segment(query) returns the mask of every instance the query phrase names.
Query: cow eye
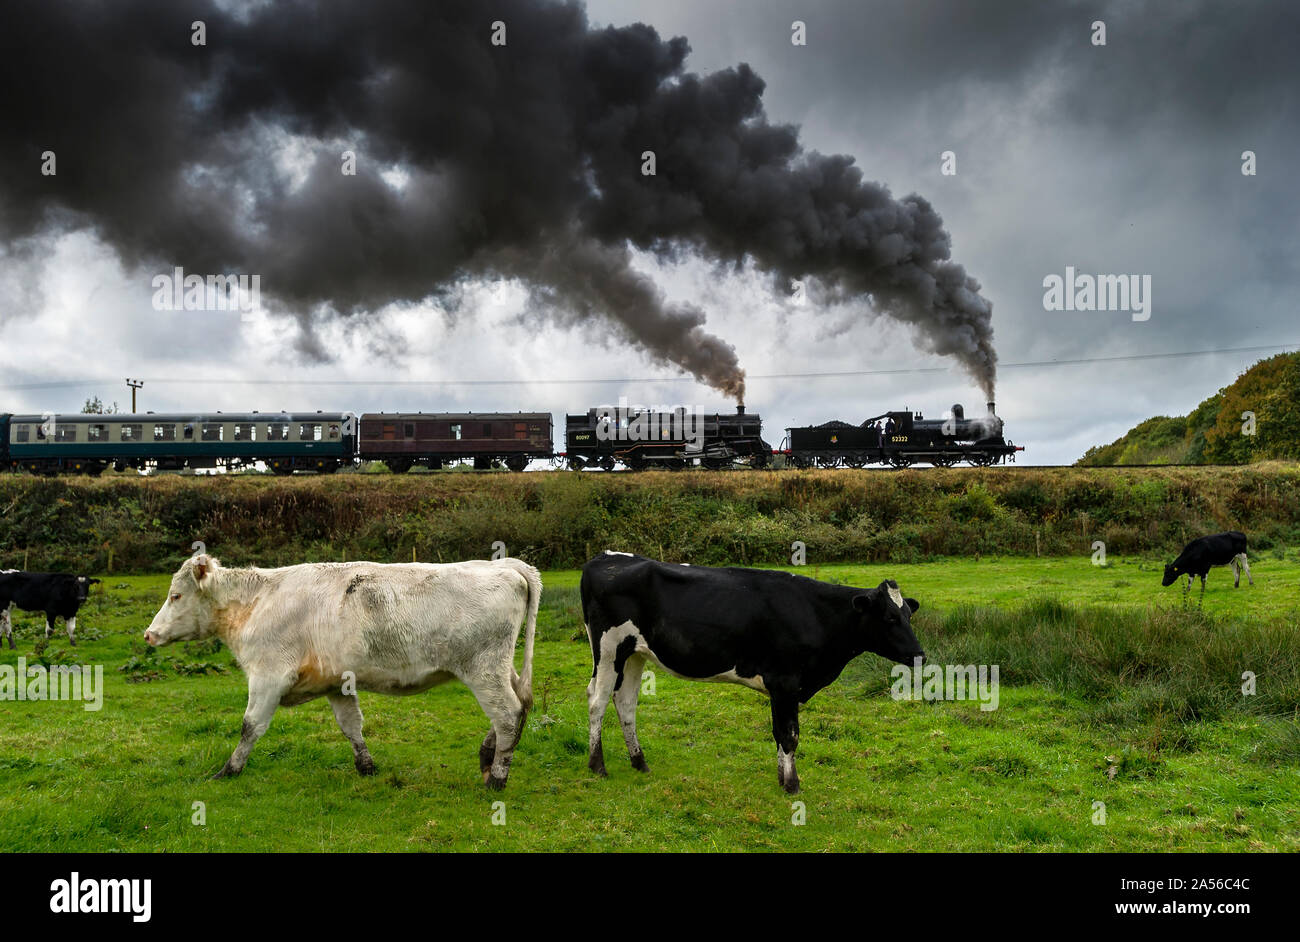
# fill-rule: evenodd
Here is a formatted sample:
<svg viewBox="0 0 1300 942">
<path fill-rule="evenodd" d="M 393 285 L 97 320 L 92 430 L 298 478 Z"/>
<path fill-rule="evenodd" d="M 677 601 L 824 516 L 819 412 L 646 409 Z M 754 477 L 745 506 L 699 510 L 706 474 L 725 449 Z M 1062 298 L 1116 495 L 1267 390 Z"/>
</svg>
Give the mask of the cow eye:
<svg viewBox="0 0 1300 942">
<path fill-rule="evenodd" d="M 170 596 L 171 601 L 177 601 L 181 598 L 181 594 L 174 594 Z"/>
</svg>

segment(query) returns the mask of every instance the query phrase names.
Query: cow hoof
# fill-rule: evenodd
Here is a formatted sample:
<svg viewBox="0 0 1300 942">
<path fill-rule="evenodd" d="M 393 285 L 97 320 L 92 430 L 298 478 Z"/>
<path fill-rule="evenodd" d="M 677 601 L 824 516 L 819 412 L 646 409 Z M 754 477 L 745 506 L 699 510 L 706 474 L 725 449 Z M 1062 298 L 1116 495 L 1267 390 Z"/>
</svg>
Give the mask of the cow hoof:
<svg viewBox="0 0 1300 942">
<path fill-rule="evenodd" d="M 631 764 L 633 769 L 647 774 L 650 771 L 643 753 L 639 753 L 631 758 Z"/>
<path fill-rule="evenodd" d="M 377 771 L 375 764 L 371 761 L 362 762 L 358 761 L 356 764 L 356 769 L 359 774 L 365 776 L 375 775 Z"/>
<path fill-rule="evenodd" d="M 504 778 L 499 778 L 489 773 L 485 781 L 486 786 L 490 790 L 499 791 L 505 788 L 507 780 Z"/>
<path fill-rule="evenodd" d="M 489 746 L 485 745 L 480 748 L 479 756 L 480 760 L 480 770 L 486 776 L 490 769 L 495 757 L 495 746 Z"/>
<path fill-rule="evenodd" d="M 237 776 L 241 770 L 234 769 L 228 761 L 220 770 L 211 777 L 214 780 Z"/>
<path fill-rule="evenodd" d="M 787 794 L 793 795 L 800 793 L 800 784 L 797 776 L 792 776 L 783 783 L 783 787 Z"/>
</svg>

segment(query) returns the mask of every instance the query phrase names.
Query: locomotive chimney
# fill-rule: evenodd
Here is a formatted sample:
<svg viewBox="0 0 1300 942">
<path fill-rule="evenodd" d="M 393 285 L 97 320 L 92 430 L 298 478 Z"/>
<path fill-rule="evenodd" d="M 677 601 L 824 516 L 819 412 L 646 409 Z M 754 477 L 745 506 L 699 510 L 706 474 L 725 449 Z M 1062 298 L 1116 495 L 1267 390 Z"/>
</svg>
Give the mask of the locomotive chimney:
<svg viewBox="0 0 1300 942">
<path fill-rule="evenodd" d="M 737 403 L 737 415 L 745 415 L 745 407 L 743 403 Z"/>
<path fill-rule="evenodd" d="M 991 415 L 995 415 L 995 402 L 990 400 L 987 404 L 988 414 Z"/>
</svg>

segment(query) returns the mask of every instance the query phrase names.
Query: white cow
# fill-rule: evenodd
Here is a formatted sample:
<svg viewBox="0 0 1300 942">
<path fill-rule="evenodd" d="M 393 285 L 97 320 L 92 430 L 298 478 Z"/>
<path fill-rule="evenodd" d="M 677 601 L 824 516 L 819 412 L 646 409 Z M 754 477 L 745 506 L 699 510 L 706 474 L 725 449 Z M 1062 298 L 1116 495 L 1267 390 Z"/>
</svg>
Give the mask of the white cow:
<svg viewBox="0 0 1300 942">
<path fill-rule="evenodd" d="M 375 767 L 362 736 L 362 717 L 355 690 L 401 695 L 416 693 L 456 678 L 468 685 L 492 723 L 479 752 L 484 784 L 502 789 L 532 700 L 532 660 L 541 582 L 537 570 L 519 559 L 479 560 L 447 564 L 310 563 L 275 569 L 225 568 L 212 556 L 200 555 L 187 560 L 172 579 L 168 597 L 143 636 L 151 646 L 217 636 L 228 646 L 248 678 L 249 695 L 239 744 L 216 778 L 240 773 L 256 740 L 266 732 L 277 705 L 291 706 L 327 695 L 341 729 L 353 746 L 357 771 L 372 775 Z M 521 624 L 527 620 L 522 673 L 516 673 L 512 662 Z"/>
</svg>

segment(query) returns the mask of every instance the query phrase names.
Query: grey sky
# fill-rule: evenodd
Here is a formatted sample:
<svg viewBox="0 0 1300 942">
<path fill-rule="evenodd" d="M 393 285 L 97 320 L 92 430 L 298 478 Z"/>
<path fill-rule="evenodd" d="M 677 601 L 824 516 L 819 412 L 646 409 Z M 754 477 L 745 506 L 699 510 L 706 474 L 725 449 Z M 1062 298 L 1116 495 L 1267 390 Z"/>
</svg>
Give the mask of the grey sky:
<svg viewBox="0 0 1300 942">
<path fill-rule="evenodd" d="M 887 185 L 897 198 L 916 192 L 934 204 L 952 238 L 952 252 L 993 304 L 994 341 L 1002 363 L 1297 343 L 1297 121 L 1296 40 L 1300 35 L 1300 8 L 1284 3 L 1032 3 L 658 0 L 594 0 L 586 5 L 593 26 L 646 22 L 664 36 L 688 37 L 687 70 L 707 74 L 746 62 L 767 82 L 763 102 L 770 122 L 798 124 L 805 149 L 853 155 L 866 178 Z M 5 391 L 6 411 L 74 410 L 88 394 L 130 402 L 120 376 L 283 379 L 283 387 L 146 384 L 143 407 L 154 409 L 551 409 L 557 416 L 624 395 L 636 401 L 728 406 L 721 395 L 694 382 L 520 387 L 294 387 L 293 380 L 631 378 L 678 375 L 605 334 L 525 318 L 527 295 L 518 285 L 471 284 L 454 317 L 429 306 L 403 305 L 319 328 L 329 363 L 303 358 L 293 321 L 152 310 L 147 276 L 87 232 L 10 246 L 0 258 L 0 364 L 12 385 L 81 377 L 110 377 L 114 384 Z M 851 304 L 828 314 L 794 310 L 759 275 L 638 254 L 637 263 L 673 301 L 702 308 L 709 331 L 733 345 L 750 378 L 746 398 L 776 446 L 786 425 L 863 417 L 906 405 L 935 416 L 957 400 L 973 406 L 982 396 L 962 371 L 812 380 L 757 380 L 774 373 L 953 367 L 952 360 L 923 353 L 908 328 Z M 1153 414 L 1185 413 L 1263 353 L 1000 371 L 997 399 L 1010 438 L 1028 448 L 1021 462 L 1062 464 Z M 1083 272 L 1150 274 L 1153 282 L 1153 315 L 1137 323 L 1125 312 L 1045 312 L 1041 279 L 1068 266 Z M 807 22 L 808 46 L 790 44 L 793 20 Z M 1241 175 L 1243 150 L 1257 152 L 1258 175 Z M 940 153 L 956 153 L 957 175 L 940 174 Z M 1092 21 L 1106 22 L 1107 45 L 1091 45 Z"/>
</svg>

